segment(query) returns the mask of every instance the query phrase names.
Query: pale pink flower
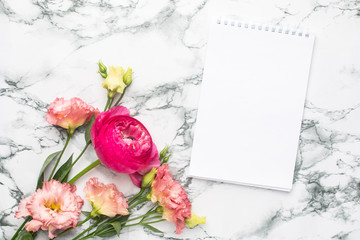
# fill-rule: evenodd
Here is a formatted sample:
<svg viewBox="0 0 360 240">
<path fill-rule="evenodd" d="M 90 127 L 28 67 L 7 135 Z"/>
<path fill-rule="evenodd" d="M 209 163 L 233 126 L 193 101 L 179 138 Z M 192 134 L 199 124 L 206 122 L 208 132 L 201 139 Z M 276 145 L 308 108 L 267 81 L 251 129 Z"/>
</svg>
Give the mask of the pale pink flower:
<svg viewBox="0 0 360 240">
<path fill-rule="evenodd" d="M 95 177 L 88 180 L 84 189 L 85 194 L 85 198 L 90 202 L 93 208 L 91 215 L 95 216 L 99 214 L 105 215 L 111 217 L 113 217 L 118 214 L 123 215 L 129 215 L 128 209 L 128 205 L 121 192 L 120 193 L 114 184 L 108 184 L 106 185 L 98 181 L 98 178 Z"/>
<path fill-rule="evenodd" d="M 48 112 L 46 115 L 46 119 L 50 124 L 57 125 L 63 128 L 68 129 L 71 134 L 78 127 L 89 121 L 94 113 L 95 117 L 100 114 L 99 110 L 87 104 L 82 100 L 78 98 L 74 97 L 69 100 L 64 100 L 64 98 L 56 98 L 53 103 L 52 102 L 48 108 Z"/>
<path fill-rule="evenodd" d="M 163 207 L 163 218 L 170 222 L 175 223 L 176 229 L 176 233 L 180 234 L 185 226 L 185 218 L 191 218 L 191 203 L 189 200 L 185 191 L 179 183 L 173 179 L 173 176 L 168 172 L 169 167 L 165 164 L 161 165 L 157 171 L 156 176 L 152 184 L 151 193 L 151 200 L 153 203 L 158 202 L 159 205 Z"/>
<path fill-rule="evenodd" d="M 55 235 L 55 231 L 59 229 L 64 230 L 72 227 L 76 227 L 83 203 L 83 201 L 79 196 L 75 194 L 76 186 L 72 186 L 67 183 L 62 183 L 56 180 L 51 180 L 51 181 L 43 183 L 43 187 L 39 189 L 31 196 L 22 200 L 19 204 L 18 209 L 15 215 L 16 218 L 31 216 L 32 220 L 25 225 L 26 230 L 34 232 L 38 231 L 40 227 L 43 230 L 49 230 L 48 236 L 52 239 L 58 235 Z"/>
</svg>

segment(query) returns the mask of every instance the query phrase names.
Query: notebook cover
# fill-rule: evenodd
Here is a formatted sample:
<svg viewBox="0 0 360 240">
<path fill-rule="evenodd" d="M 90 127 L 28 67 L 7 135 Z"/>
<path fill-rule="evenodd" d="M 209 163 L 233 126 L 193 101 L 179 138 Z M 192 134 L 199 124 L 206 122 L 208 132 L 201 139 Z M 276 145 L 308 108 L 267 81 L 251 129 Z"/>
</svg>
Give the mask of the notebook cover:
<svg viewBox="0 0 360 240">
<path fill-rule="evenodd" d="M 212 24 L 207 48 L 207 52 L 201 89 L 201 94 L 197 118 L 189 172 L 189 176 L 205 179 L 287 191 L 291 190 L 298 145 L 314 40 L 314 35 L 298 30 L 244 23 L 228 20 L 216 20 Z"/>
</svg>

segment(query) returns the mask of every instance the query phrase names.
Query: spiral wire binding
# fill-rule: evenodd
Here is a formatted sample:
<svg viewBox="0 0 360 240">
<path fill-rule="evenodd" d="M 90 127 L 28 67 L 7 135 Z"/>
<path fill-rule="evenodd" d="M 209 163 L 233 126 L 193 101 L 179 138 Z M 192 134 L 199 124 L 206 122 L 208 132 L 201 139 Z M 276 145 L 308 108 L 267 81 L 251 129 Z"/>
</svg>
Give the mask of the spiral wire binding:
<svg viewBox="0 0 360 240">
<path fill-rule="evenodd" d="M 270 26 L 268 25 L 251 23 L 238 21 L 236 20 L 222 19 L 218 19 L 216 20 L 217 24 L 222 24 L 226 26 L 242 28 L 247 29 L 277 33 L 302 37 L 307 37 L 307 39 L 310 35 L 309 31 L 306 31 L 300 28 L 296 28 L 287 26 Z"/>
</svg>

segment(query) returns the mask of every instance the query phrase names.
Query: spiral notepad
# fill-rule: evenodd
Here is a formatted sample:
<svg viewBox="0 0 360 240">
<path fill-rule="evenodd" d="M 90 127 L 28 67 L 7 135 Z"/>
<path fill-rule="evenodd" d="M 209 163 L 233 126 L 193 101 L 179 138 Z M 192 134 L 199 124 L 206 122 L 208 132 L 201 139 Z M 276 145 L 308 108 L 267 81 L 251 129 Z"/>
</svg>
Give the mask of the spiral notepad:
<svg viewBox="0 0 360 240">
<path fill-rule="evenodd" d="M 193 177 L 287 191 L 291 191 L 306 92 L 314 41 L 314 35 L 297 29 L 246 23 L 229 20 L 215 20 L 212 24 L 208 42 L 199 107 L 196 124 L 189 175 Z"/>
</svg>

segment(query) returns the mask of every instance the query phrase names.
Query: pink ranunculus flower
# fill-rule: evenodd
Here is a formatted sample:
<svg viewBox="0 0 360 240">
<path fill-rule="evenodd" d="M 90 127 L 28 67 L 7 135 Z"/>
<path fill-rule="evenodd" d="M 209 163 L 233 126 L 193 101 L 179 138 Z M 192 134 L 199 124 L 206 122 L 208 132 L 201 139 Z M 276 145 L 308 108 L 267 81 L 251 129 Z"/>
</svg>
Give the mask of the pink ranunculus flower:
<svg viewBox="0 0 360 240">
<path fill-rule="evenodd" d="M 113 217 L 118 214 L 123 215 L 129 215 L 128 209 L 128 205 L 123 197 L 123 193 L 119 192 L 114 184 L 108 184 L 106 185 L 98 181 L 98 178 L 95 177 L 88 180 L 84 189 L 85 194 L 85 198 L 90 202 L 93 208 L 91 215 L 95 216 L 99 214 L 105 215 L 109 217 Z"/>
<path fill-rule="evenodd" d="M 96 119 L 91 131 L 91 139 L 95 150 L 101 162 L 107 167 L 117 172 L 130 174 L 131 179 L 136 186 L 141 187 L 141 182 L 143 175 L 150 171 L 153 167 L 157 168 L 160 164 L 158 151 L 156 146 L 153 142 L 151 137 L 148 131 L 143 124 L 136 119 L 129 116 L 130 112 L 126 107 L 120 106 L 116 106 L 109 110 L 100 114 Z"/>
<path fill-rule="evenodd" d="M 173 179 L 173 177 L 168 170 L 169 168 L 167 164 L 163 164 L 157 171 L 156 176 L 152 184 L 151 191 L 151 200 L 153 203 L 157 202 L 163 209 L 163 218 L 170 222 L 175 223 L 176 229 L 176 233 L 178 234 L 182 233 L 182 229 L 185 228 L 186 223 L 185 222 L 186 218 L 191 218 L 191 203 L 189 200 L 185 191 L 179 183 Z"/>
<path fill-rule="evenodd" d="M 48 112 L 46 115 L 46 119 L 50 124 L 57 125 L 68 130 L 72 134 L 76 128 L 82 125 L 87 122 L 89 122 L 94 112 L 95 117 L 100 113 L 98 109 L 85 103 L 84 101 L 78 98 L 74 97 L 69 100 L 64 100 L 64 98 L 56 98 L 53 103 L 52 102 L 48 108 Z"/>
<path fill-rule="evenodd" d="M 42 188 L 37 190 L 32 196 L 22 199 L 18 206 L 18 210 L 15 214 L 16 218 L 31 216 L 32 220 L 25 225 L 26 230 L 34 232 L 38 231 L 40 227 L 43 230 L 49 230 L 48 236 L 52 239 L 58 235 L 55 235 L 55 231 L 59 229 L 64 230 L 72 227 L 76 227 L 83 203 L 81 197 L 75 194 L 76 186 L 72 186 L 67 183 L 62 183 L 56 180 L 51 180 L 48 182 L 44 182 Z"/>
</svg>

